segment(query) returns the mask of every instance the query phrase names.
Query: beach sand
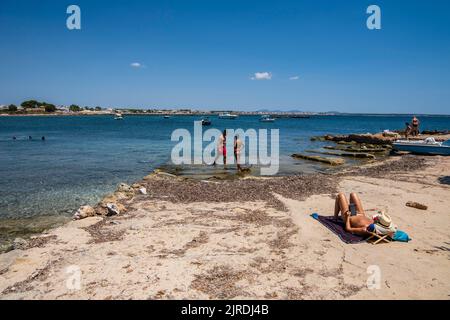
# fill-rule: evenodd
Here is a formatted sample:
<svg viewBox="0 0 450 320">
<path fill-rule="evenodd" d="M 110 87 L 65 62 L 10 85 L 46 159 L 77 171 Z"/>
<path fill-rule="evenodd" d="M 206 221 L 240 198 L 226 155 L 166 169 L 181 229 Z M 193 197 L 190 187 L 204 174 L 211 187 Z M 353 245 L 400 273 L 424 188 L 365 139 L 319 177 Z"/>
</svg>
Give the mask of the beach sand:
<svg viewBox="0 0 450 320">
<path fill-rule="evenodd" d="M 268 179 L 252 178 L 235 181 L 195 181 L 158 175 L 149 176 L 140 183 L 148 189 L 148 195 L 137 195 L 123 203 L 129 209 L 123 214 L 109 218 L 93 217 L 71 222 L 32 239 L 26 250 L 14 250 L 0 255 L 0 298 L 5 299 L 450 299 L 450 158 L 438 157 L 406 157 L 388 160 L 385 164 L 334 175 L 317 175 Z M 395 242 L 375 245 L 364 243 L 352 245 L 346 244 L 310 216 L 314 211 L 324 215 L 333 215 L 334 197 L 337 191 L 360 193 L 364 208 L 387 208 L 395 223 L 414 239 L 408 243 Z M 380 272 L 380 289 L 368 289 L 367 282 L 374 265 Z M 414 201 L 429 205 L 426 211 L 405 206 L 406 201 Z M 81 271 L 79 288 L 70 285 L 77 275 L 76 270 Z"/>
</svg>

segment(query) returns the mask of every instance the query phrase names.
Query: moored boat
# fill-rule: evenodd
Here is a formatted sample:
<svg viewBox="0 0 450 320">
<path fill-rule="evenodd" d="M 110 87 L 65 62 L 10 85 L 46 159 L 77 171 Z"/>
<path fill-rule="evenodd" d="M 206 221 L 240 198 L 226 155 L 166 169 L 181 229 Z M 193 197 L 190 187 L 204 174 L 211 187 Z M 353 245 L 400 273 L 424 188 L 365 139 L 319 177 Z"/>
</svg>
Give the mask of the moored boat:
<svg viewBox="0 0 450 320">
<path fill-rule="evenodd" d="M 261 116 L 261 117 L 259 121 L 262 122 L 274 122 L 275 120 L 275 118 L 274 118 L 269 115 L 265 115 Z"/>
<path fill-rule="evenodd" d="M 210 122 L 209 118 L 205 118 L 201 120 L 202 124 L 202 126 L 207 126 L 211 125 L 211 120 Z"/>
<path fill-rule="evenodd" d="M 220 113 L 218 117 L 222 119 L 235 119 L 239 116 L 234 114 L 228 113 Z"/>
<path fill-rule="evenodd" d="M 448 145 L 448 141 L 444 143 L 435 141 L 435 139 L 431 137 L 424 140 L 415 141 L 405 140 L 398 140 L 393 143 L 393 149 L 399 151 L 405 151 L 416 154 L 431 155 L 450 155 L 450 145 Z"/>
<path fill-rule="evenodd" d="M 117 120 L 123 120 L 123 115 L 120 113 L 116 113 L 114 119 Z"/>
</svg>

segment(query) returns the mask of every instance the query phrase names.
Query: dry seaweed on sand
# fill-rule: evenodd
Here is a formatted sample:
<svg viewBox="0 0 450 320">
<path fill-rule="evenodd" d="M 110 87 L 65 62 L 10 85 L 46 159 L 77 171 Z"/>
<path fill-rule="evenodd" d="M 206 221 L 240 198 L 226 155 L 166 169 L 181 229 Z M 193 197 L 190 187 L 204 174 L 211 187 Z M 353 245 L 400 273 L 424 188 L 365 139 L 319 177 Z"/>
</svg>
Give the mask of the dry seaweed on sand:
<svg viewBox="0 0 450 320">
<path fill-rule="evenodd" d="M 153 198 L 162 199 L 175 203 L 210 202 L 247 202 L 264 201 L 270 206 L 280 210 L 285 210 L 284 206 L 272 193 L 280 194 L 285 197 L 299 200 L 304 199 L 313 194 L 328 194 L 336 191 L 336 180 L 331 176 L 320 174 L 313 174 L 311 175 L 301 175 L 282 177 L 275 177 L 267 179 L 248 179 L 225 181 L 218 183 L 207 183 L 193 179 L 186 179 L 181 182 L 180 180 L 167 177 L 160 177 L 153 179 L 148 179 L 144 181 L 146 188 L 150 191 Z"/>
<path fill-rule="evenodd" d="M 338 175 L 350 176 L 348 175 L 357 175 L 371 177 L 383 177 L 391 173 L 407 172 L 422 169 L 426 166 L 427 159 L 424 157 L 409 155 L 403 155 L 399 159 L 391 161 L 386 161 L 376 165 L 370 166 L 360 167 L 356 169 L 345 172 Z"/>
<path fill-rule="evenodd" d="M 108 219 L 104 219 L 90 226 L 83 228 L 85 230 L 91 235 L 92 239 L 89 243 L 99 243 L 122 240 L 125 230 L 112 230 L 112 228 L 107 226 L 106 223 Z"/>
<path fill-rule="evenodd" d="M 245 292 L 236 285 L 236 282 L 245 278 L 251 276 L 247 271 L 237 270 L 232 269 L 230 266 L 216 266 L 204 274 L 196 275 L 194 280 L 191 283 L 191 288 L 209 295 L 210 298 L 217 299 L 231 299 L 241 295 L 245 295 Z"/>
</svg>

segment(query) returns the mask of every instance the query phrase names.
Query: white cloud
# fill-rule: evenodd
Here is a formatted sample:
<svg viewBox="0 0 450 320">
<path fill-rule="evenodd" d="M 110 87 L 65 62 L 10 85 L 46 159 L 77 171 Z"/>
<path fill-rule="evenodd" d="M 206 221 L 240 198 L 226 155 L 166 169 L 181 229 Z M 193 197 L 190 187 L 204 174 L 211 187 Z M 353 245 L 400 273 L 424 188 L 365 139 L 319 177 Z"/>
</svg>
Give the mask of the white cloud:
<svg viewBox="0 0 450 320">
<path fill-rule="evenodd" d="M 293 76 L 289 77 L 289 80 L 298 80 L 299 78 L 299 76 Z"/>
<path fill-rule="evenodd" d="M 137 68 L 144 67 L 140 64 L 142 63 L 136 62 L 132 63 L 129 65 L 134 68 Z"/>
<path fill-rule="evenodd" d="M 251 80 L 271 80 L 272 76 L 273 75 L 269 72 L 256 72 L 252 78 L 251 76 Z"/>
</svg>

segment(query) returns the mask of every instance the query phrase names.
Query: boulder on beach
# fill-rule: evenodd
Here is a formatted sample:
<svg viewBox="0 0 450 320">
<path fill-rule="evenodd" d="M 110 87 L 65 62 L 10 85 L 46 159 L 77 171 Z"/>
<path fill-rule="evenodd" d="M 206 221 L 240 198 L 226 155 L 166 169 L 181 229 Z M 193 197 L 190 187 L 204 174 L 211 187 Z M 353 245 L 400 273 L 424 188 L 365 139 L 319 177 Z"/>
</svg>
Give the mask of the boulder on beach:
<svg viewBox="0 0 450 320">
<path fill-rule="evenodd" d="M 74 215 L 73 218 L 74 220 L 78 220 L 93 216 L 97 215 L 96 214 L 95 209 L 90 206 L 81 206 Z"/>
<path fill-rule="evenodd" d="M 28 243 L 25 239 L 21 238 L 16 238 L 14 241 L 12 246 L 14 250 L 25 250 L 27 248 L 28 244 Z"/>
<path fill-rule="evenodd" d="M 125 183 L 121 183 L 118 188 L 117 191 L 128 195 L 130 194 L 134 194 L 134 189 L 132 187 Z"/>
<path fill-rule="evenodd" d="M 112 203 L 109 203 L 107 204 L 108 214 L 106 215 L 110 216 L 114 215 L 118 215 L 120 214 L 120 210 L 116 204 Z"/>
</svg>

